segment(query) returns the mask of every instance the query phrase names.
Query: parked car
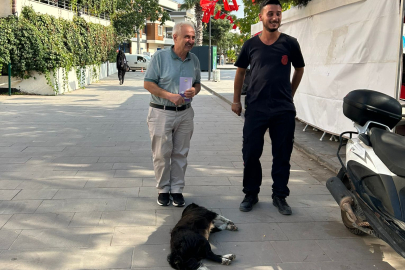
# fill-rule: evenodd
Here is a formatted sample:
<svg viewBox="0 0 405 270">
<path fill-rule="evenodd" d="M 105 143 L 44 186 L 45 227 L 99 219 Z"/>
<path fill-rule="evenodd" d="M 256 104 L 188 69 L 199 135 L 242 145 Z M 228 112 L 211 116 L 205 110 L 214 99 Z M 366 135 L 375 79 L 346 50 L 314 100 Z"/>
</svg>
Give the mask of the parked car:
<svg viewBox="0 0 405 270">
<path fill-rule="evenodd" d="M 147 69 L 150 63 L 150 57 L 146 55 L 132 54 L 125 54 L 129 68 L 129 70 L 133 71 L 140 70 L 143 68 L 145 70 Z"/>
</svg>

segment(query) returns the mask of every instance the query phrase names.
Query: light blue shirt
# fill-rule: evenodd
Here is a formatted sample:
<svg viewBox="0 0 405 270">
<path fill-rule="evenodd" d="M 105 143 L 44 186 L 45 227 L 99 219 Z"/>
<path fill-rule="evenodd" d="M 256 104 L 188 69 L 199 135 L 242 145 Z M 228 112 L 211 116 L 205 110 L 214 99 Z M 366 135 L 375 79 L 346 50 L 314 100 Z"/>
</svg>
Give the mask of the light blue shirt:
<svg viewBox="0 0 405 270">
<path fill-rule="evenodd" d="M 196 55 L 190 52 L 187 55 L 184 61 L 173 52 L 173 44 L 170 48 L 162 50 L 155 53 L 149 65 L 144 78 L 144 81 L 154 82 L 161 88 L 171 93 L 178 94 L 179 92 L 180 77 L 191 77 L 193 86 L 196 84 L 200 84 L 201 76 L 200 64 Z M 158 97 L 152 94 L 150 102 L 160 105 L 169 106 L 177 106 L 173 103 L 166 99 Z M 191 102 L 191 100 L 186 102 L 186 104 Z"/>
</svg>

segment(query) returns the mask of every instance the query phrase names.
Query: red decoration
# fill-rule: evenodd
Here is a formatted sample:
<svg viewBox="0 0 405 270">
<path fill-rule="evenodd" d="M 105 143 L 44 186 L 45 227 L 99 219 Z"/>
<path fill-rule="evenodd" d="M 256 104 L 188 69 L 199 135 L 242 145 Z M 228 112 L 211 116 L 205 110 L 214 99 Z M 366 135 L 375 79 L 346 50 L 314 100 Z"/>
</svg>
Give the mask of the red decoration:
<svg viewBox="0 0 405 270">
<path fill-rule="evenodd" d="M 231 11 L 227 0 L 223 0 L 224 4 L 224 9 L 228 11 Z"/>
<path fill-rule="evenodd" d="M 237 27 L 237 25 L 235 23 L 233 26 L 233 29 L 236 29 Z"/>
<path fill-rule="evenodd" d="M 219 9 L 214 18 L 215 20 L 216 18 L 216 20 L 220 18 L 221 12 Z"/>
<path fill-rule="evenodd" d="M 232 16 L 229 15 L 227 18 L 230 22 L 232 25 L 234 22 Z"/>
<path fill-rule="evenodd" d="M 227 14 L 222 14 L 220 17 L 220 19 L 225 19 L 226 15 Z"/>
</svg>

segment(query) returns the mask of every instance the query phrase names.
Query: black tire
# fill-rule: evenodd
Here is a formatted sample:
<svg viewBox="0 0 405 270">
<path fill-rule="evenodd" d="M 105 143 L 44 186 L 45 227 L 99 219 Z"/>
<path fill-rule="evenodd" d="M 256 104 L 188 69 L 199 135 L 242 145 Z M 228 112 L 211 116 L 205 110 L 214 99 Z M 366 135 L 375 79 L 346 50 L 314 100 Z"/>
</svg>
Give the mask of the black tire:
<svg viewBox="0 0 405 270">
<path fill-rule="evenodd" d="M 353 234 L 360 236 L 366 235 L 366 233 L 362 231 L 361 230 L 354 227 L 353 226 L 351 222 L 347 216 L 347 213 L 345 211 L 341 210 L 341 215 L 342 221 L 346 228 Z"/>
</svg>

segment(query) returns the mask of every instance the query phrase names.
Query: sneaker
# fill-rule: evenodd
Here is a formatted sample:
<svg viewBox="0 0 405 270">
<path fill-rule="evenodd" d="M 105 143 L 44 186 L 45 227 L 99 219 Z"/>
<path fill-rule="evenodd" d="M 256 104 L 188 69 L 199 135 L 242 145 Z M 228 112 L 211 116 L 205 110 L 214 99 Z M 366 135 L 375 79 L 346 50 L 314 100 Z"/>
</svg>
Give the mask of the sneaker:
<svg viewBox="0 0 405 270">
<path fill-rule="evenodd" d="M 168 206 L 170 203 L 170 198 L 169 193 L 159 193 L 158 199 L 157 202 L 160 206 Z"/>
<path fill-rule="evenodd" d="M 173 199 L 173 206 L 179 207 L 183 207 L 185 205 L 185 201 L 183 196 L 182 193 L 171 193 L 171 195 Z"/>
<path fill-rule="evenodd" d="M 252 210 L 253 206 L 254 205 L 259 201 L 258 196 L 257 194 L 246 194 L 245 197 L 240 205 L 240 206 L 239 210 L 244 212 L 248 212 Z"/>
<path fill-rule="evenodd" d="M 273 198 L 273 205 L 277 207 L 279 212 L 284 215 L 291 215 L 292 213 L 291 207 L 287 203 L 285 198 L 282 198 L 275 196 Z"/>
</svg>

